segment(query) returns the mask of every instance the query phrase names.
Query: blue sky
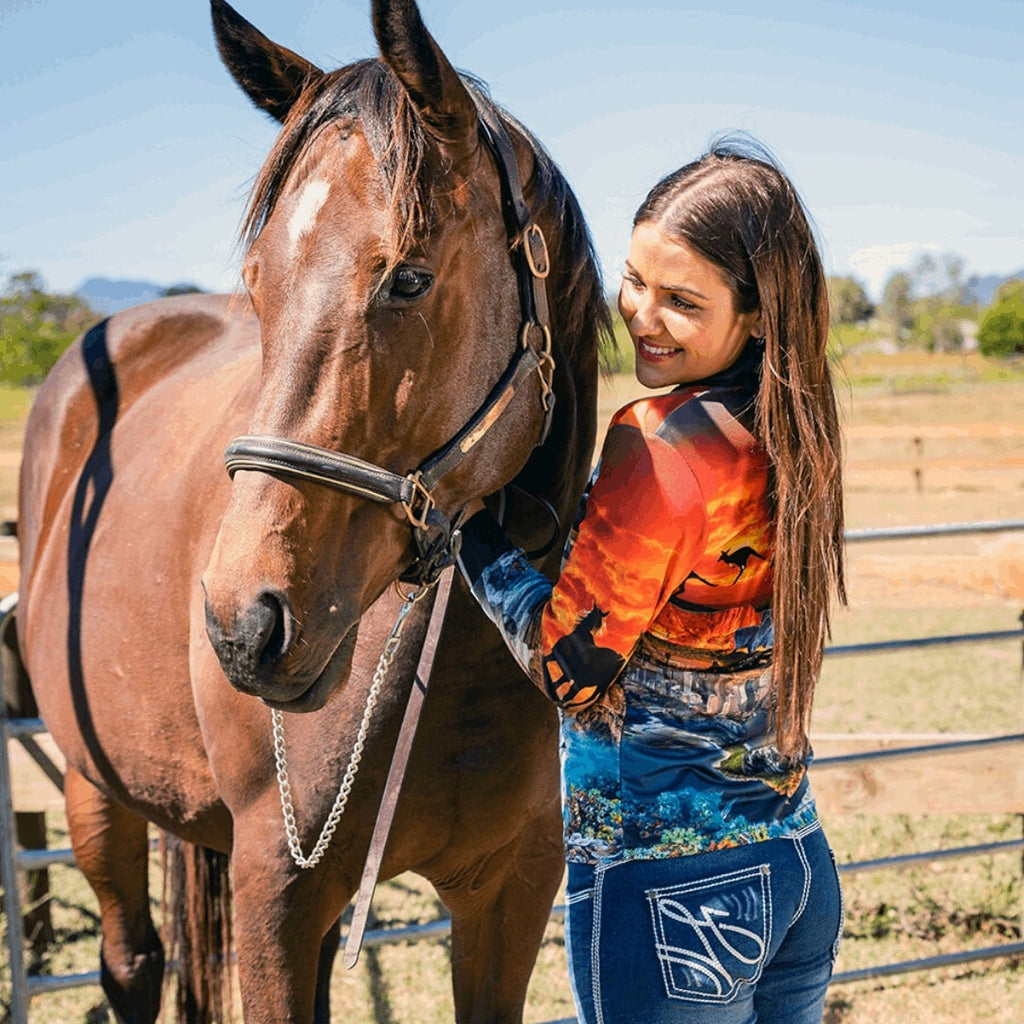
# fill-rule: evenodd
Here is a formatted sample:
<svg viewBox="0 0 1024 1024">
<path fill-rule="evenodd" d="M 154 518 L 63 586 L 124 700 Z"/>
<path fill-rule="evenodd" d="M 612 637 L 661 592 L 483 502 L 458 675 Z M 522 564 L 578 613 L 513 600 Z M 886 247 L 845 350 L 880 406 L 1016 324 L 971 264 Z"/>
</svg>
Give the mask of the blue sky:
<svg viewBox="0 0 1024 1024">
<path fill-rule="evenodd" d="M 488 81 L 493 95 L 540 136 L 572 182 L 588 218 L 610 289 L 619 279 L 633 211 L 657 177 L 693 157 L 723 128 L 750 131 L 768 144 L 794 179 L 818 226 L 829 273 L 854 275 L 877 297 L 887 276 L 924 251 L 962 255 L 968 272 L 1008 274 L 1024 267 L 1024 0 L 899 0 L 860 2 L 789 0 L 617 3 L 550 0 L 421 0 L 423 17 L 454 63 Z M 276 125 L 251 106 L 220 64 L 212 38 L 207 0 L 0 0 L 0 275 L 38 269 L 50 290 L 71 291 L 90 275 L 147 279 L 163 285 L 189 280 L 209 289 L 231 289 L 239 281 L 235 237 L 249 184 L 274 139 Z M 366 0 L 235 0 L 235 7 L 267 35 L 327 69 L 375 52 Z"/>
</svg>

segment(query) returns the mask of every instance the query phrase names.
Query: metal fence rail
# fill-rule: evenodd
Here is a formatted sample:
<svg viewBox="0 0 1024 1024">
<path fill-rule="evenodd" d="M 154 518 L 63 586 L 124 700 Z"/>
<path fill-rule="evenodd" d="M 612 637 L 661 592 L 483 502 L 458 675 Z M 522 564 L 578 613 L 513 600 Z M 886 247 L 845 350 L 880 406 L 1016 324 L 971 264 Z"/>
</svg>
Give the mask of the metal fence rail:
<svg viewBox="0 0 1024 1024">
<path fill-rule="evenodd" d="M 11 979 L 11 1017 L 14 1024 L 28 1024 L 29 981 L 25 965 L 25 938 L 19 890 L 18 866 L 16 860 L 16 835 L 8 745 L 8 738 L 18 729 L 10 730 L 7 715 L 7 703 L 3 668 L 0 664 L 0 831 L 0 879 L 4 892 L 4 907 L 7 925 L 7 940 Z M 5 596 L 0 603 L 0 640 L 10 622 L 17 604 L 17 594 Z"/>
<path fill-rule="evenodd" d="M 1011 532 L 1024 529 L 1024 519 L 1012 519 L 987 522 L 943 524 L 872 529 L 849 530 L 844 533 L 845 544 L 866 542 L 954 535 Z"/>
<path fill-rule="evenodd" d="M 873 529 L 849 530 L 844 533 L 845 544 L 928 538 L 940 536 L 1024 531 L 1024 518 L 989 522 L 944 524 Z M 1018 629 L 904 639 L 847 645 L 834 645 L 825 649 L 825 655 L 832 657 L 886 652 L 893 650 L 1020 639 L 1024 640 L 1024 615 L 1021 615 L 1022 627 Z"/>
<path fill-rule="evenodd" d="M 881 965 L 834 974 L 831 984 L 836 985 L 955 965 L 973 961 L 1024 954 L 1024 941 Z M 1024 518 L 983 523 L 962 523 L 846 531 L 844 540 L 848 544 L 1024 530 Z M 1018 639 L 1024 641 L 1024 614 L 1021 629 L 981 632 L 832 646 L 826 649 L 825 655 L 833 657 L 874 654 L 914 648 L 995 642 Z M 818 759 L 817 766 L 867 764 L 895 757 L 931 756 L 940 753 L 969 748 L 982 748 L 1022 742 L 1024 734 L 1013 734 L 969 741 L 943 742 L 912 748 L 868 752 Z M 884 869 L 897 869 L 947 858 L 972 856 L 1024 849 L 1023 839 L 1011 841 L 883 858 L 876 860 L 838 865 L 841 874 Z"/>
<path fill-rule="evenodd" d="M 29 1000 L 39 994 L 99 984 L 99 971 L 59 976 L 30 976 L 25 969 L 24 949 L 25 941 L 18 890 L 18 873 L 56 865 L 75 865 L 71 849 L 39 850 L 17 850 L 8 740 L 19 739 L 47 775 L 59 786 L 60 772 L 31 737 L 47 730 L 41 719 L 8 719 L 2 668 L 0 671 L 0 879 L 4 889 L 12 995 L 10 1013 L 11 1024 L 28 1024 Z M 837 985 L 1005 956 L 1024 955 L 1024 941 L 915 960 L 879 965 L 834 975 L 832 985 Z M 848 874 L 886 869 L 895 870 L 938 860 L 1024 851 L 1024 839 L 943 850 L 938 850 L 838 865 L 840 873 Z M 866 655 L 907 648 L 1024 639 L 1024 615 L 1021 629 L 917 638 L 828 647 L 826 656 Z M 898 540 L 961 534 L 1024 530 L 1024 519 L 846 532 L 846 543 Z M 870 763 L 890 758 L 925 756 L 968 748 L 984 748 L 1024 741 L 1024 733 L 971 740 L 944 742 L 910 748 L 872 751 L 817 760 L 818 767 Z M 367 931 L 363 945 L 370 948 L 392 943 L 443 939 L 450 933 L 450 921 L 444 918 L 427 924 Z M 0 599 L 0 640 L 16 608 L 17 594 Z M 562 920 L 565 906 L 554 907 L 551 920 Z M 547 1024 L 576 1024 L 571 1018 Z"/>
</svg>

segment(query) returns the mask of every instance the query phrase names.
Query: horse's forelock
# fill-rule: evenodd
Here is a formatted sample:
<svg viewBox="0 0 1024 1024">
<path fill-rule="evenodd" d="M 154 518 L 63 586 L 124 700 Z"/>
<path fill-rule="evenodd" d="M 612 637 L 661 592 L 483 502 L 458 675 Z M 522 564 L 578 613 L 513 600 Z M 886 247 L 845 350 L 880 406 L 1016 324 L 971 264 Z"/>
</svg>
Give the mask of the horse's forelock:
<svg viewBox="0 0 1024 1024">
<path fill-rule="evenodd" d="M 242 246 L 250 248 L 273 212 L 287 180 L 309 144 L 326 124 L 345 119 L 356 119 L 381 169 L 387 200 L 388 270 L 400 262 L 426 227 L 431 214 L 431 199 L 424 169 L 431 138 L 406 92 L 386 62 L 369 58 L 323 76 L 300 96 L 285 122 L 280 135 L 254 183 L 242 228 Z M 596 346 L 611 338 L 609 313 L 590 236 L 576 200 L 563 175 L 540 144 L 529 131 L 491 101 L 482 82 L 470 76 L 462 77 L 481 103 L 495 110 L 513 133 L 523 136 L 535 155 L 532 179 L 528 186 L 535 211 L 546 211 L 557 227 L 557 237 L 549 239 L 559 301 L 552 304 L 553 331 L 570 359 L 577 350 Z"/>
<path fill-rule="evenodd" d="M 368 144 L 381 169 L 388 200 L 387 228 L 392 262 L 399 262 L 424 221 L 424 194 L 421 169 L 425 147 L 425 133 L 409 100 L 389 68 L 378 60 L 365 60 L 331 73 L 309 86 L 299 97 L 285 121 L 282 130 L 253 185 L 242 227 L 241 245 L 247 250 L 255 241 L 273 213 L 287 181 L 309 145 L 325 125 L 348 119 L 358 121 Z"/>
</svg>

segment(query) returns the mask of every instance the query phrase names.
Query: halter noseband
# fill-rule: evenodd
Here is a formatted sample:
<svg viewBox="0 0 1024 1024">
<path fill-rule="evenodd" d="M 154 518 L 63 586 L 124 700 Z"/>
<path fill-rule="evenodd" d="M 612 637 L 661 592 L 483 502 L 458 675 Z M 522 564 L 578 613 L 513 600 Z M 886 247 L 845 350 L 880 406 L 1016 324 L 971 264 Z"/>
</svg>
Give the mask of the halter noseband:
<svg viewBox="0 0 1024 1024">
<path fill-rule="evenodd" d="M 517 350 L 505 372 L 477 411 L 452 439 L 404 476 L 352 456 L 311 445 L 267 435 L 247 435 L 236 438 L 224 452 L 226 467 L 232 478 L 238 470 L 262 471 L 278 477 L 298 477 L 376 502 L 400 504 L 409 521 L 419 557 L 401 575 L 402 581 L 430 586 L 456 557 L 460 540 L 458 514 L 453 521 L 436 506 L 432 492 L 441 479 L 453 470 L 487 433 L 533 371 L 540 376 L 543 419 L 538 444 L 544 444 L 550 429 L 555 397 L 552 389 L 554 368 L 548 305 L 544 282 L 550 269 L 546 242 L 525 201 L 513 144 L 499 118 L 477 100 L 479 135 L 495 159 L 501 184 L 502 208 L 518 280 L 522 320 Z"/>
</svg>

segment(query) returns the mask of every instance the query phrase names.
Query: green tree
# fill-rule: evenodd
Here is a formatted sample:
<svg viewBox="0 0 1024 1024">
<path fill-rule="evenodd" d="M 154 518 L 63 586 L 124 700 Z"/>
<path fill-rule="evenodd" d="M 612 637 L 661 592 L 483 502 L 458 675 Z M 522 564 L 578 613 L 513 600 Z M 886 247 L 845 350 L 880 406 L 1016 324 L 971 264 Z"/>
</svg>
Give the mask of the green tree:
<svg viewBox="0 0 1024 1024">
<path fill-rule="evenodd" d="M 849 323 L 857 323 L 865 320 L 873 314 L 874 308 L 861 284 L 853 277 L 829 277 L 827 281 L 832 324 Z"/>
<path fill-rule="evenodd" d="M 206 293 L 204 289 L 192 283 L 180 283 L 165 288 L 162 293 L 162 297 L 170 297 L 194 294 L 201 294 Z"/>
<path fill-rule="evenodd" d="M 1024 280 L 1015 279 L 1005 283 L 997 290 L 992 303 L 982 315 L 978 331 L 979 350 L 986 356 L 1005 356 L 1024 352 Z"/>
<path fill-rule="evenodd" d="M 895 341 L 899 342 L 905 339 L 913 322 L 913 284 L 910 276 L 904 272 L 896 272 L 889 279 L 885 286 L 879 311 L 889 321 Z"/>
<path fill-rule="evenodd" d="M 39 383 L 63 352 L 78 335 L 99 318 L 86 303 L 72 295 L 50 294 L 45 291 L 41 277 L 33 271 L 23 271 L 10 276 L 0 298 L 0 380 L 19 385 L 31 385 Z"/>
<path fill-rule="evenodd" d="M 960 322 L 966 318 L 963 307 L 946 305 L 939 298 L 926 301 L 915 318 L 911 332 L 911 337 L 914 343 L 933 352 L 951 352 L 960 351 L 963 346 L 963 331 Z"/>
<path fill-rule="evenodd" d="M 942 258 L 946 279 L 946 283 L 942 297 L 949 303 L 953 305 L 964 305 L 969 303 L 970 299 L 969 290 L 964 277 L 965 260 L 955 253 L 945 253 Z"/>
<path fill-rule="evenodd" d="M 937 255 L 927 252 L 918 256 L 908 274 L 912 297 L 909 336 L 911 343 L 934 352 L 951 352 L 961 350 L 964 342 L 963 321 L 976 319 L 976 309 L 969 304 L 969 291 L 964 281 L 964 259 L 957 254 L 948 252 Z"/>
<path fill-rule="evenodd" d="M 913 294 L 922 298 L 934 298 L 951 305 L 965 305 L 968 300 L 968 289 L 964 279 L 965 260 L 956 253 L 946 252 L 936 256 L 926 251 L 916 259 L 910 273 Z"/>
</svg>

